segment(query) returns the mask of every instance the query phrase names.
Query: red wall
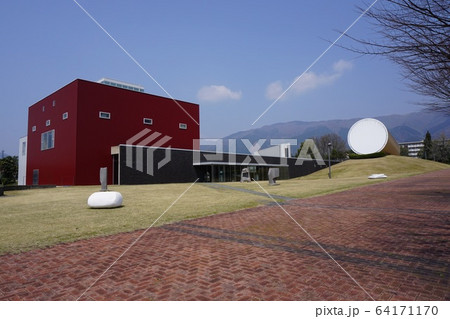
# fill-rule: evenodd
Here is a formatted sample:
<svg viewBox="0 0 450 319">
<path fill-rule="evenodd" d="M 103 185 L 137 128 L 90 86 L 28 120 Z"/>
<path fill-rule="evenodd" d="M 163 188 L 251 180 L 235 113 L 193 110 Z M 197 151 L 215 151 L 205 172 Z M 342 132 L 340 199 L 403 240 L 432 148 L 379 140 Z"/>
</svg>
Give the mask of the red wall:
<svg viewBox="0 0 450 319">
<path fill-rule="evenodd" d="M 39 169 L 39 184 L 73 185 L 75 181 L 75 162 L 76 140 L 77 106 L 77 83 L 74 81 L 52 94 L 33 105 L 29 109 L 27 156 L 27 171 L 26 175 L 28 185 L 32 184 L 34 169 Z M 41 134 L 55 128 L 55 148 L 41 151 Z M 68 119 L 62 121 L 62 114 L 68 111 Z M 46 126 L 47 119 L 51 121 L 50 126 Z M 36 126 L 36 131 L 32 132 L 32 126 Z M 52 105 L 55 100 L 55 106 Z"/>
<path fill-rule="evenodd" d="M 80 185 L 99 184 L 99 167 L 108 167 L 108 182 L 112 183 L 112 165 L 111 146 L 122 144 L 145 128 L 161 133 L 173 138 L 162 147 L 172 146 L 172 148 L 193 149 L 193 139 L 199 139 L 199 126 L 192 120 L 199 122 L 199 105 L 180 101 L 177 102 L 191 115 L 192 119 L 171 99 L 113 87 L 93 82 L 81 80 L 76 80 L 29 108 L 27 184 L 32 184 L 33 168 L 39 168 L 40 172 L 39 184 Z M 41 133 L 55 128 L 55 149 L 40 151 Z M 108 120 L 99 118 L 99 111 L 110 112 L 112 119 Z M 144 117 L 153 119 L 153 125 L 146 125 L 142 123 Z M 63 121 L 61 116 L 65 111 L 69 111 L 69 119 Z M 179 123 L 184 123 L 188 126 L 187 130 L 179 130 Z M 51 127 L 45 127 L 46 119 L 51 119 Z M 37 132 L 31 132 L 32 125 L 37 125 Z M 52 108 L 52 100 L 56 100 L 56 106 Z M 42 105 L 46 106 L 42 113 Z"/>
</svg>

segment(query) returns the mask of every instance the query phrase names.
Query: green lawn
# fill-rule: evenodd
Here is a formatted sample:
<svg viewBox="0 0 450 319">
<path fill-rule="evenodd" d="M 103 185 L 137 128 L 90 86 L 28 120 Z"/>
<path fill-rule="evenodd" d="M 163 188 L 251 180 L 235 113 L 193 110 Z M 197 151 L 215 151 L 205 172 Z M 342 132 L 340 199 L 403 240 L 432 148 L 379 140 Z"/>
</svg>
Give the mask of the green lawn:
<svg viewBox="0 0 450 319">
<path fill-rule="evenodd" d="M 87 199 L 89 195 L 98 190 L 100 186 L 78 187 L 64 187 L 5 192 L 5 196 L 0 198 L 0 254 L 13 253 L 81 239 L 147 228 L 188 188 L 189 184 L 159 184 L 157 185 L 123 186 L 111 186 L 110 189 L 121 192 L 124 198 L 124 206 L 120 208 L 95 210 L 87 208 Z M 388 156 L 383 158 L 349 161 L 333 166 L 333 179 L 328 179 L 327 170 L 323 170 L 302 178 L 280 181 L 280 186 L 269 187 L 266 181 L 259 184 L 273 194 L 299 198 L 314 196 L 343 190 L 366 184 L 383 182 L 379 180 L 368 180 L 367 176 L 373 173 L 385 173 L 389 180 L 446 168 L 450 166 L 433 162 L 409 158 Z M 154 226 L 181 220 L 194 218 L 266 204 L 269 200 L 265 197 L 227 189 L 213 189 L 202 184 L 195 184 Z M 256 183 L 225 183 L 228 185 L 263 192 Z"/>
<path fill-rule="evenodd" d="M 43 247 L 62 242 L 68 242 L 84 238 L 118 233 L 147 228 L 185 191 L 189 184 L 164 184 L 160 185 L 124 186 L 111 186 L 110 190 L 120 191 L 124 198 L 123 207 L 112 209 L 88 209 L 87 200 L 90 194 L 99 190 L 99 186 L 81 186 L 6 192 L 4 197 L 0 199 L 0 253 L 23 251 L 38 247 Z M 185 219 L 189 219 L 223 212 L 227 212 L 255 206 L 268 202 L 263 197 L 227 190 L 217 190 L 208 188 L 201 184 L 196 184 L 161 218 L 155 226 Z"/>
<path fill-rule="evenodd" d="M 372 174 L 381 173 L 386 174 L 391 179 L 406 177 L 442 169 L 450 168 L 450 165 L 422 159 L 399 156 L 387 156 L 382 158 L 350 160 L 332 166 L 332 171 L 333 177 L 339 178 L 356 177 L 366 177 Z M 322 170 L 303 178 L 304 179 L 314 179 L 327 178 L 328 170 Z"/>
<path fill-rule="evenodd" d="M 258 183 L 268 190 L 271 194 L 280 195 L 297 198 L 302 198 L 333 193 L 360 186 L 416 175 L 443 169 L 450 168 L 450 165 L 414 158 L 395 156 L 386 156 L 386 157 L 370 159 L 349 160 L 332 166 L 332 179 L 328 179 L 328 169 L 324 169 L 309 175 L 303 177 L 287 180 L 283 180 L 279 181 L 280 186 L 268 186 L 267 181 Z M 259 185 L 255 183 L 227 183 L 227 185 L 244 188 L 256 191 L 262 191 Z M 374 180 L 368 179 L 368 175 L 382 173 L 389 177 L 385 179 Z"/>
</svg>

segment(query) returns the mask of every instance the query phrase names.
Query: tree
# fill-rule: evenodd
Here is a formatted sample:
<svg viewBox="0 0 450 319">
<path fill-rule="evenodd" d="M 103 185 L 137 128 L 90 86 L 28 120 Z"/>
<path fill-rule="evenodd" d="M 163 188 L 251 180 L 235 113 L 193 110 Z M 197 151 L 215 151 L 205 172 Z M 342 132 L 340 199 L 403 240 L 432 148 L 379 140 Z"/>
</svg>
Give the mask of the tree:
<svg viewBox="0 0 450 319">
<path fill-rule="evenodd" d="M 300 146 L 297 150 L 295 157 L 298 158 L 300 155 L 300 153 L 302 149 L 304 146 L 305 142 L 301 142 Z M 307 154 L 313 159 L 315 159 L 315 157 L 311 149 L 309 149 L 311 148 L 307 149 Z"/>
<path fill-rule="evenodd" d="M 320 153 L 324 159 L 328 159 L 328 143 L 331 143 L 331 159 L 336 160 L 341 160 L 345 159 L 347 155 L 346 152 L 346 144 L 344 140 L 338 135 L 334 133 L 330 133 L 322 136 L 318 138 L 314 137 L 313 139 Z"/>
<path fill-rule="evenodd" d="M 409 156 L 409 151 L 408 146 L 404 145 L 401 145 L 400 148 L 400 155 L 403 156 Z"/>
<path fill-rule="evenodd" d="M 363 45 L 362 49 L 349 48 L 357 53 L 385 56 L 400 66 L 404 77 L 412 90 L 430 98 L 427 102 L 421 103 L 431 110 L 444 112 L 450 116 L 450 1 L 446 0 L 387 0 L 379 2 L 364 15 L 370 20 L 381 37 L 380 41 L 359 39 L 347 36 Z"/>
<path fill-rule="evenodd" d="M 431 136 L 431 134 L 427 130 L 424 140 L 424 145 L 422 154 L 422 158 L 425 159 L 431 159 L 433 158 L 432 155 L 433 144 Z"/>
<path fill-rule="evenodd" d="M 16 183 L 18 174 L 18 157 L 16 156 L 8 156 L 0 160 L 0 184 L 12 184 Z"/>
<path fill-rule="evenodd" d="M 450 163 L 450 144 L 446 137 L 444 133 L 442 133 L 439 138 L 438 140 L 434 140 L 432 144 L 432 148 L 433 160 L 440 162 L 446 163 Z"/>
</svg>

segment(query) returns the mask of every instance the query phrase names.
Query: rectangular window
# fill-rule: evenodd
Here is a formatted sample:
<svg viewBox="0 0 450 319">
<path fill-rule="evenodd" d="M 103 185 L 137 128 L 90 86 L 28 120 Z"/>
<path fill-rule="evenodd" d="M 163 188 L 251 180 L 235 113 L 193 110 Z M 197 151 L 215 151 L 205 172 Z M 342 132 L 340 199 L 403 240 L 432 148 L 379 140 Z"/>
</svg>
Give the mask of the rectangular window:
<svg viewBox="0 0 450 319">
<path fill-rule="evenodd" d="M 48 131 L 41 134 L 41 151 L 50 149 L 54 148 L 55 130 L 50 130 L 52 131 Z"/>
<path fill-rule="evenodd" d="M 109 112 L 105 112 L 101 111 L 99 113 L 99 118 L 105 119 L 109 119 L 111 118 L 111 114 Z"/>
<path fill-rule="evenodd" d="M 56 105 L 56 100 L 53 100 L 52 105 L 54 108 Z"/>
<path fill-rule="evenodd" d="M 26 141 L 22 142 L 22 156 L 25 156 L 26 154 L 26 142 L 24 142 Z"/>
<path fill-rule="evenodd" d="M 183 123 L 179 123 L 179 128 L 185 130 L 187 129 L 187 124 Z"/>
<path fill-rule="evenodd" d="M 39 183 L 39 169 L 33 169 L 32 184 L 34 185 L 38 185 Z"/>
<path fill-rule="evenodd" d="M 46 111 L 45 110 L 45 106 L 42 106 L 42 112 Z"/>
<path fill-rule="evenodd" d="M 46 126 L 50 126 L 51 122 L 50 120 L 46 120 Z"/>
<path fill-rule="evenodd" d="M 35 132 L 36 130 L 36 126 L 32 126 L 32 132 Z"/>
<path fill-rule="evenodd" d="M 64 120 L 68 119 L 68 112 L 66 112 L 62 114 L 62 119 Z"/>
<path fill-rule="evenodd" d="M 148 125 L 152 125 L 153 123 L 151 118 L 144 118 L 143 121 L 144 124 Z"/>
</svg>

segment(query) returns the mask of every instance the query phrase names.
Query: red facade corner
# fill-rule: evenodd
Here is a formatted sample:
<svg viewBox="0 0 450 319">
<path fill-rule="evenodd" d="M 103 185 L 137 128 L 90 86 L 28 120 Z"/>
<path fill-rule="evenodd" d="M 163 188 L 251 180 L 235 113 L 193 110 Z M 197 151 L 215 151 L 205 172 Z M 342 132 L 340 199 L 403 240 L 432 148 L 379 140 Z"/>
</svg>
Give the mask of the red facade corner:
<svg viewBox="0 0 450 319">
<path fill-rule="evenodd" d="M 140 144 L 151 146 L 168 147 L 192 150 L 194 139 L 199 139 L 199 105 L 191 103 L 110 86 L 103 84 L 77 79 L 29 107 L 28 118 L 27 184 L 53 185 L 99 185 L 99 167 L 108 167 L 108 182 L 113 184 L 114 174 L 113 158 L 111 154 L 111 147 L 123 144 Z M 138 138 L 138 134 L 144 130 L 149 133 L 147 137 Z"/>
</svg>

